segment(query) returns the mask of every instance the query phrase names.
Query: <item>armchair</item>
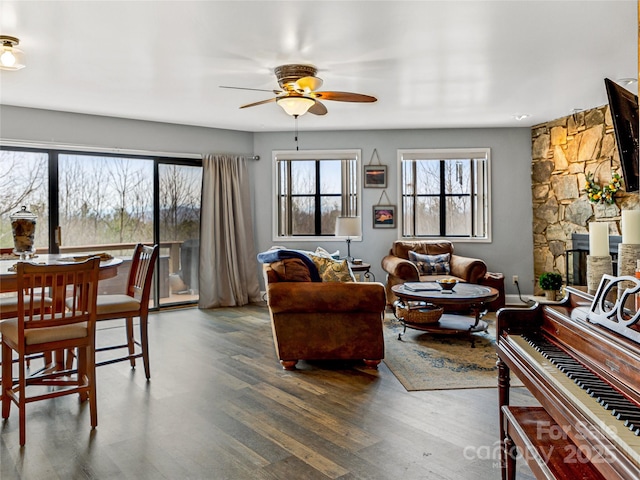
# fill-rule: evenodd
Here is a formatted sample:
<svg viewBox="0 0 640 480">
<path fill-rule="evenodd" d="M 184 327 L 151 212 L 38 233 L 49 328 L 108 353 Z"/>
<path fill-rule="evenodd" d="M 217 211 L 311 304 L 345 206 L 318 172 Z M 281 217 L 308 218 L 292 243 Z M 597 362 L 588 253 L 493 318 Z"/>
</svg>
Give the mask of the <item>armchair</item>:
<svg viewBox="0 0 640 480">
<path fill-rule="evenodd" d="M 323 282 L 306 280 L 299 272 L 306 267 L 301 260 L 292 258 L 269 264 L 263 264 L 263 270 L 276 352 L 284 370 L 294 370 L 298 360 L 363 360 L 367 366 L 375 368 L 384 357 L 383 320 L 385 308 L 385 290 L 382 284 L 374 282 Z M 281 276 L 284 270 L 295 272 L 295 282 Z M 285 270 L 283 264 L 289 264 Z"/>
<path fill-rule="evenodd" d="M 456 278 L 460 281 L 471 283 L 480 283 L 487 272 L 487 267 L 484 261 L 479 259 L 460 256 L 454 254 L 454 244 L 448 241 L 405 241 L 399 240 L 394 242 L 388 255 L 382 259 L 381 266 L 387 274 L 386 293 L 388 304 L 392 304 L 397 298 L 391 289 L 395 285 L 407 282 L 434 281 L 440 278 Z M 426 275 L 420 273 L 416 264 L 409 260 L 409 251 L 425 255 L 435 255 L 450 254 L 450 274 L 434 274 Z"/>
</svg>

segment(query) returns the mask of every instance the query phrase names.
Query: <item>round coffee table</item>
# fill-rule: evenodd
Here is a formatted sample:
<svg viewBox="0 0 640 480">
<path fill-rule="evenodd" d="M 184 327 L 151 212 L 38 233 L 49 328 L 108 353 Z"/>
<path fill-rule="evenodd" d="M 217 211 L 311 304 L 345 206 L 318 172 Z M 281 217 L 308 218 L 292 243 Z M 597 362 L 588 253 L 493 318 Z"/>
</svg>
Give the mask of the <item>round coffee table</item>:
<svg viewBox="0 0 640 480">
<path fill-rule="evenodd" d="M 436 282 L 422 282 L 420 283 L 409 283 L 393 286 L 392 290 L 404 305 L 409 301 L 421 301 L 434 304 L 438 306 L 458 306 L 462 309 L 470 309 L 474 315 L 474 319 L 458 315 L 446 314 L 442 316 L 438 322 L 425 324 L 408 322 L 396 316 L 403 326 L 403 332 L 399 334 L 399 340 L 408 328 L 439 334 L 469 334 L 472 348 L 475 347 L 475 340 L 472 334 L 478 332 L 486 332 L 488 327 L 487 323 L 480 318 L 484 315 L 484 304 L 498 298 L 499 293 L 497 289 L 487 286 L 465 283 L 458 283 L 451 291 L 443 290 Z"/>
</svg>

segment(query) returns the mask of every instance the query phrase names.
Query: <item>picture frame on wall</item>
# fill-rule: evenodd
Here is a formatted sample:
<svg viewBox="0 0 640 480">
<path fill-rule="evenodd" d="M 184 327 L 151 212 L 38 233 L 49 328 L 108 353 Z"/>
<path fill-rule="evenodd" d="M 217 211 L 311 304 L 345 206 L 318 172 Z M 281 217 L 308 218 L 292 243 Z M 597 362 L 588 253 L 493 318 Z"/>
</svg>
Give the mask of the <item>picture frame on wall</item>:
<svg viewBox="0 0 640 480">
<path fill-rule="evenodd" d="M 373 228 L 395 228 L 396 224 L 396 209 L 395 205 L 373 205 Z"/>
<path fill-rule="evenodd" d="M 387 169 L 386 165 L 364 165 L 364 187 L 371 188 L 387 188 Z"/>
</svg>

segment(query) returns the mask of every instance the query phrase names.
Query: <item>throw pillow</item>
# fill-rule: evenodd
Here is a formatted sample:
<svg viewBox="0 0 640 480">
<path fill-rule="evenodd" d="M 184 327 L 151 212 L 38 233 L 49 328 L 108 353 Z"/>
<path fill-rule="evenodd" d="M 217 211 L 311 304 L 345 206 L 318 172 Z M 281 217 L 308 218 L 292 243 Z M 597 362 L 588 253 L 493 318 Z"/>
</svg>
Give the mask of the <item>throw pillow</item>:
<svg viewBox="0 0 640 480">
<path fill-rule="evenodd" d="M 352 282 L 356 280 L 346 260 L 338 261 L 328 257 L 323 256 L 313 255 L 312 258 L 317 268 L 323 282 Z"/>
<path fill-rule="evenodd" d="M 308 268 L 301 259 L 294 258 L 289 259 L 284 259 L 270 264 L 271 268 L 276 272 L 280 280 L 286 282 L 311 282 L 311 276 Z"/>
<path fill-rule="evenodd" d="M 414 251 L 408 251 L 409 260 L 417 266 L 418 270 L 421 275 L 446 275 L 450 274 L 450 253 L 435 255 L 420 254 Z"/>
</svg>

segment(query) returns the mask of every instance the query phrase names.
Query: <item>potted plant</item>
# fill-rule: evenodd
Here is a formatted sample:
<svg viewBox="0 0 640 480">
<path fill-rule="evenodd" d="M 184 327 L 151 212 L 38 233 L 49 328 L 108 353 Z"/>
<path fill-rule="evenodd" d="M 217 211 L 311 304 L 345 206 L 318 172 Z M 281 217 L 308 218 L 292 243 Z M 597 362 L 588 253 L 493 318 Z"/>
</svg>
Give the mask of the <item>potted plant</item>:
<svg viewBox="0 0 640 480">
<path fill-rule="evenodd" d="M 554 301 L 556 300 L 556 292 L 561 288 L 562 284 L 562 277 L 559 273 L 553 272 L 545 272 L 540 275 L 539 280 L 539 286 L 545 291 L 545 295 L 547 300 Z"/>
</svg>

